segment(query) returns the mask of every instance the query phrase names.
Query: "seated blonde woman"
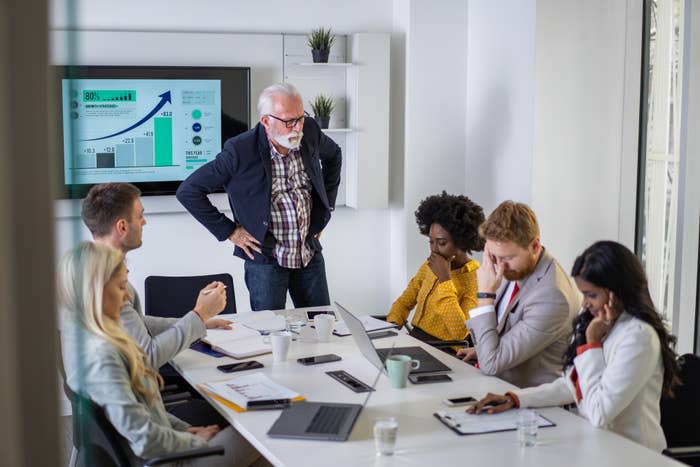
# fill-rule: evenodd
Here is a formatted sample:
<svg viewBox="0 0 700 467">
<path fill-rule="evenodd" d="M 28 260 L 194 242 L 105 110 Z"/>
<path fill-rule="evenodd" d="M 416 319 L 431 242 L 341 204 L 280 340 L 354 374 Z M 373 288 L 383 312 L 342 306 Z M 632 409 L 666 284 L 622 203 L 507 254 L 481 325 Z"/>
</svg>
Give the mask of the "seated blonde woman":
<svg viewBox="0 0 700 467">
<path fill-rule="evenodd" d="M 469 310 L 477 305 L 477 288 L 476 271 L 480 264 L 469 256 L 471 252 L 483 250 L 484 243 L 478 233 L 478 227 L 485 220 L 482 208 L 465 196 L 443 194 L 431 196 L 421 202 L 415 214 L 420 233 L 429 237 L 430 254 L 399 298 L 394 302 L 386 320 L 402 327 L 412 309 L 417 308 L 412 320 L 411 335 L 423 341 L 452 340 L 464 340 L 469 333 L 464 321 L 469 319 Z"/>
<path fill-rule="evenodd" d="M 59 294 L 63 309 L 61 337 L 67 383 L 72 390 L 87 397 L 103 409 L 107 418 L 128 443 L 137 458 L 132 459 L 132 465 L 140 465 L 143 459 L 213 445 L 225 446 L 225 455 L 194 460 L 180 465 L 248 466 L 260 456 L 231 426 L 221 431 L 217 425 L 205 426 L 191 426 L 165 411 L 159 390 L 162 380 L 159 375 L 148 363 L 145 353 L 123 329 L 119 317 L 120 310 L 127 296 L 127 270 L 121 253 L 106 246 L 85 241 L 69 252 L 62 260 L 59 273 Z M 213 283 L 207 288 L 215 291 L 206 295 L 200 294 L 200 300 L 218 300 L 222 309 L 225 304 L 225 290 L 222 283 Z"/>
</svg>

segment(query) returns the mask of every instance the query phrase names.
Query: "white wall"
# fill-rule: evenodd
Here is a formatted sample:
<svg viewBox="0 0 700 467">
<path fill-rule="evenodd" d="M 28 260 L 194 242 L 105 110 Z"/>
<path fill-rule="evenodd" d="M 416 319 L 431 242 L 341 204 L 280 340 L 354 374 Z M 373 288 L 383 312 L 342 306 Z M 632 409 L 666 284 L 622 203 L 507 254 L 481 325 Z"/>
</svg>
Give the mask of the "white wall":
<svg viewBox="0 0 700 467">
<path fill-rule="evenodd" d="M 403 158 L 394 151 L 392 159 L 392 201 L 393 211 L 391 217 L 392 267 L 400 271 L 392 277 L 392 297 L 397 296 L 405 286 L 407 278 L 414 274 L 420 264 L 429 254 L 426 237 L 419 235 L 413 213 L 421 199 L 444 190 L 453 193 L 464 192 L 465 143 L 463 136 L 465 125 L 467 49 L 467 8 L 465 2 L 458 0 L 427 2 L 419 0 L 395 1 L 396 17 L 393 33 L 404 43 L 403 65 L 400 70 L 405 76 L 403 95 L 395 97 L 403 100 L 405 118 L 392 122 L 394 135 L 402 138 Z M 402 114 L 395 112 L 397 120 Z M 403 125 L 403 131 L 396 126 Z"/>
<path fill-rule="evenodd" d="M 575 0 L 537 0 L 534 151 L 532 186 L 532 207 L 538 215 L 544 242 L 568 271 L 576 256 L 594 241 L 601 239 L 619 240 L 633 248 L 637 145 L 641 36 L 641 1 Z"/>
<path fill-rule="evenodd" d="M 535 0 L 526 0 L 515 2 L 511 0 L 494 0 L 487 2 L 471 0 L 469 4 L 467 29 L 468 35 L 468 51 L 466 117 L 466 184 L 465 193 L 483 206 L 487 216 L 501 201 L 508 199 L 526 203 L 531 203 L 533 150 L 535 57 Z"/>
</svg>

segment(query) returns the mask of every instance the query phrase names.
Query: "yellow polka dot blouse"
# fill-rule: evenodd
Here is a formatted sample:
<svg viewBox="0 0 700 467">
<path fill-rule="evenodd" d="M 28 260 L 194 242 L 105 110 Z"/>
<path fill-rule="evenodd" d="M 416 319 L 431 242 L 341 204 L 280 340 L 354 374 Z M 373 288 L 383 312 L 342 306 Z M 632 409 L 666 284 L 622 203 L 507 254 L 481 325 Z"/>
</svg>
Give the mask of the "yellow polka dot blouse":
<svg viewBox="0 0 700 467">
<path fill-rule="evenodd" d="M 459 269 L 451 271 L 451 280 L 439 283 L 437 278 L 430 268 L 427 261 L 423 263 L 402 294 L 393 304 L 386 320 L 400 325 L 405 322 L 411 310 L 417 306 L 416 312 L 412 320 L 411 324 L 442 340 L 464 340 L 468 334 L 468 330 L 465 324 L 465 320 L 469 319 L 469 311 L 477 305 L 476 293 L 478 288 L 476 275 L 476 271 L 479 267 L 479 262 L 472 259 Z"/>
</svg>

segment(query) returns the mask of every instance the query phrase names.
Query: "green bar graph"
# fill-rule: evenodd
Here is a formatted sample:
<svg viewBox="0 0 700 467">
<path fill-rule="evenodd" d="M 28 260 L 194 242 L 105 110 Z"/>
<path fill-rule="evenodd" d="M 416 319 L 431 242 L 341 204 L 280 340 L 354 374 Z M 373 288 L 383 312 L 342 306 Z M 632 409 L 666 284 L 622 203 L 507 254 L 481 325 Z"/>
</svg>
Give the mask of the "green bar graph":
<svg viewBox="0 0 700 467">
<path fill-rule="evenodd" d="M 159 117 L 154 119 L 154 135 L 155 157 L 155 166 L 173 166 L 172 132 L 172 118 L 165 118 Z"/>
</svg>

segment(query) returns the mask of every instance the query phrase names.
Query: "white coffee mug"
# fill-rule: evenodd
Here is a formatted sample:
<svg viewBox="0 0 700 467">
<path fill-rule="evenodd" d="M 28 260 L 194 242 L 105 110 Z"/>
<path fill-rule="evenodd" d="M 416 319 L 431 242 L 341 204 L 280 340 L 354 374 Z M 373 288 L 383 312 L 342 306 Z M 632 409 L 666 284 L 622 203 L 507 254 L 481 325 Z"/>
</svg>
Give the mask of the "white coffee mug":
<svg viewBox="0 0 700 467">
<path fill-rule="evenodd" d="M 263 337 L 263 341 L 267 344 L 272 344 L 273 361 L 278 362 L 283 362 L 287 360 L 288 353 L 291 340 L 291 333 L 287 331 L 277 331 Z"/>
<path fill-rule="evenodd" d="M 335 320 L 332 315 L 326 314 L 319 314 L 314 317 L 314 326 L 316 331 L 318 342 L 328 342 L 332 333 Z"/>
</svg>

